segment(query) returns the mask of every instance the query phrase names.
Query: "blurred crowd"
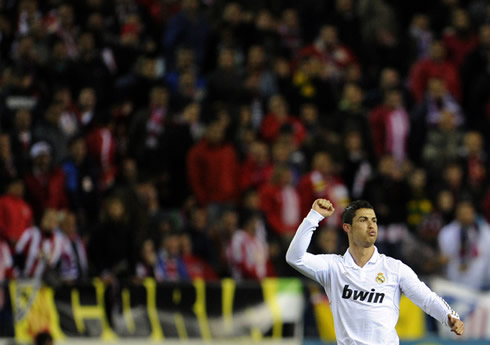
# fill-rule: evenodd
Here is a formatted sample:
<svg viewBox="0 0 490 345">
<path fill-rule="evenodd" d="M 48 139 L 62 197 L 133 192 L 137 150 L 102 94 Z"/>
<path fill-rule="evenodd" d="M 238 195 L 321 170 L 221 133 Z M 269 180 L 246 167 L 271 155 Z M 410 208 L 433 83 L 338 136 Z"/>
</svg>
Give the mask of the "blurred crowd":
<svg viewBox="0 0 490 345">
<path fill-rule="evenodd" d="M 383 253 L 403 259 L 420 275 L 439 275 L 477 289 L 490 288 L 490 190 L 489 186 L 490 82 L 490 5 L 484 0 L 393 1 L 383 0 L 226 1 L 222 0 L 2 0 L 0 8 L 0 281 L 11 278 L 41 278 L 51 284 L 75 282 L 96 276 L 109 283 L 154 277 L 158 281 L 231 278 L 242 280 L 297 275 L 286 264 L 283 256 L 295 231 L 316 198 L 329 198 L 337 210 L 315 233 L 310 250 L 315 253 L 343 253 L 348 246 L 339 221 L 342 210 L 351 200 L 366 199 L 374 205 L 379 221 L 378 249 Z"/>
</svg>

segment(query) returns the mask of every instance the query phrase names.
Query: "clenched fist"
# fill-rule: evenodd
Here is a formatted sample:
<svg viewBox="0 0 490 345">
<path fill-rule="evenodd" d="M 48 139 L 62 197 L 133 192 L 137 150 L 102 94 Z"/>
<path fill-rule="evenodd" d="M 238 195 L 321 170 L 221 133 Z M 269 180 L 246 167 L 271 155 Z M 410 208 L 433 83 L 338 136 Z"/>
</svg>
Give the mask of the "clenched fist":
<svg viewBox="0 0 490 345">
<path fill-rule="evenodd" d="M 329 200 L 325 199 L 316 199 L 312 206 L 312 209 L 319 213 L 324 217 L 328 217 L 332 215 L 333 214 L 335 210 L 332 204 Z"/>
<path fill-rule="evenodd" d="M 453 317 L 449 314 L 448 315 L 448 322 L 452 332 L 456 333 L 458 335 L 462 335 L 464 332 L 464 323 L 460 320 Z"/>
</svg>

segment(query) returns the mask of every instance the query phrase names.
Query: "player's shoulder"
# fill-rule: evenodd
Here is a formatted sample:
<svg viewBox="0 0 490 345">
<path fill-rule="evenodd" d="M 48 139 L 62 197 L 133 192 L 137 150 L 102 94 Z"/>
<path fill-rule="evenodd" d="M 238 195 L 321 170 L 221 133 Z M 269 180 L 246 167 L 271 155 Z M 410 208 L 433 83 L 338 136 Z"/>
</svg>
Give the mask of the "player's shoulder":
<svg viewBox="0 0 490 345">
<path fill-rule="evenodd" d="M 324 261 L 329 262 L 329 263 L 334 265 L 339 264 L 342 262 L 343 262 L 343 255 L 339 254 L 321 254 L 316 256 L 319 257 L 323 259 Z"/>
<path fill-rule="evenodd" d="M 379 259 L 381 263 L 382 264 L 390 268 L 390 269 L 398 271 L 401 266 L 406 266 L 406 264 L 402 261 L 400 260 L 384 254 L 379 254 Z"/>
</svg>

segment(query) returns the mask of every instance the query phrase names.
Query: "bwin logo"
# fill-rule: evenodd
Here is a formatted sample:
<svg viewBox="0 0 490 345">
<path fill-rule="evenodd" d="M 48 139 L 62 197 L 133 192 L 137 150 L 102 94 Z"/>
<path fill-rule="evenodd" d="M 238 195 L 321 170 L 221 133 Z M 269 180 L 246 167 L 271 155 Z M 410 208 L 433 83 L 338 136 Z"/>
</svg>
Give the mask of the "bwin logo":
<svg viewBox="0 0 490 345">
<path fill-rule="evenodd" d="M 382 303 L 385 295 L 384 293 L 376 293 L 375 289 L 371 289 L 371 291 L 361 291 L 350 289 L 349 290 L 349 285 L 345 285 L 343 290 L 342 297 L 344 299 L 350 299 L 352 296 L 352 299 L 356 301 L 357 300 L 363 301 L 368 300 L 365 302 L 372 303 Z"/>
</svg>

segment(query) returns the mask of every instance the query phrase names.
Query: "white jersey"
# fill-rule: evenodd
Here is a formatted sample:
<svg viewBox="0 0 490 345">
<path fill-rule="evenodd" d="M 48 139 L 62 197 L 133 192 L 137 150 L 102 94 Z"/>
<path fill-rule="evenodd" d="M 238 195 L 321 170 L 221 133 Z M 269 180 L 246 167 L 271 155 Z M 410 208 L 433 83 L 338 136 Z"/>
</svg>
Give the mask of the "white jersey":
<svg viewBox="0 0 490 345">
<path fill-rule="evenodd" d="M 306 276 L 320 283 L 324 288 L 329 300 L 334 319 L 337 341 L 339 345 L 382 344 L 400 344 L 395 328 L 399 315 L 399 305 L 402 292 L 413 302 L 427 313 L 442 323 L 448 325 L 448 313 L 454 317 L 459 318 L 458 314 L 441 298 L 420 281 L 412 269 L 402 262 L 378 253 L 376 248 L 370 260 L 361 268 L 356 264 L 348 249 L 343 256 L 330 254 L 318 255 L 306 253 L 314 231 L 323 217 L 312 209 L 299 227 L 291 243 L 286 256 L 287 262 L 297 270 Z"/>
</svg>

